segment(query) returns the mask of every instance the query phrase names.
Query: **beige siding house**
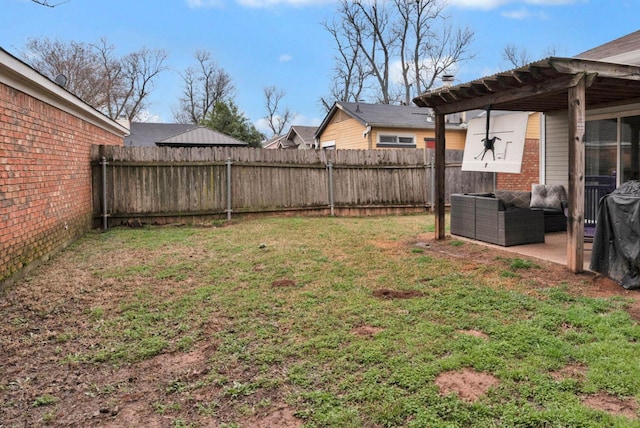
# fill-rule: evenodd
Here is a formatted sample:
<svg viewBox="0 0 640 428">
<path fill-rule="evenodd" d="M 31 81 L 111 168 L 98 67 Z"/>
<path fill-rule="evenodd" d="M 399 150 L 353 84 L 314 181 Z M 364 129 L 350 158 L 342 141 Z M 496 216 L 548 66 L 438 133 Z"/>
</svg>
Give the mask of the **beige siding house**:
<svg viewBox="0 0 640 428">
<path fill-rule="evenodd" d="M 376 104 L 339 102 L 334 105 L 316 131 L 315 137 L 319 148 L 326 149 L 369 149 L 392 148 L 419 148 L 432 147 L 435 136 L 435 126 L 432 116 L 424 109 L 412 106 L 403 106 Z M 447 149 L 463 150 L 466 136 L 466 124 L 460 120 L 453 119 L 446 124 L 447 136 Z M 455 114 L 454 118 L 463 117 Z"/>
</svg>

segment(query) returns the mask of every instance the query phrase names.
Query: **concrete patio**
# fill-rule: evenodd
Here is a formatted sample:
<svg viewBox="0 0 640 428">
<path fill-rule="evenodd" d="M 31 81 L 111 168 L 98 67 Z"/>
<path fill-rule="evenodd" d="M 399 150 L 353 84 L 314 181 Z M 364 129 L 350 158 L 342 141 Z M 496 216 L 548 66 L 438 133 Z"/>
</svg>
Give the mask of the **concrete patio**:
<svg viewBox="0 0 640 428">
<path fill-rule="evenodd" d="M 567 243 L 566 232 L 545 233 L 545 242 L 541 243 L 520 245 L 506 247 L 491 244 L 454 235 L 451 235 L 458 239 L 463 240 L 490 247 L 522 255 L 536 258 L 560 264 L 566 266 L 567 262 Z M 584 242 L 584 270 L 588 272 L 591 256 L 592 242 Z"/>
</svg>

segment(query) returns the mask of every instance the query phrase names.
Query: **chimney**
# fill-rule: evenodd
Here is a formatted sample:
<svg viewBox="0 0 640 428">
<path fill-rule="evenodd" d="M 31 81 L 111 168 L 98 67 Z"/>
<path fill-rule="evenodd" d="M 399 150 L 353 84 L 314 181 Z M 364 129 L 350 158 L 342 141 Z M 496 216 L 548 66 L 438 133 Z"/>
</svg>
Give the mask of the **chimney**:
<svg viewBox="0 0 640 428">
<path fill-rule="evenodd" d="M 455 79 L 455 76 L 451 74 L 444 74 L 446 75 L 442 75 L 441 79 L 443 88 L 447 88 L 451 87 Z"/>
</svg>

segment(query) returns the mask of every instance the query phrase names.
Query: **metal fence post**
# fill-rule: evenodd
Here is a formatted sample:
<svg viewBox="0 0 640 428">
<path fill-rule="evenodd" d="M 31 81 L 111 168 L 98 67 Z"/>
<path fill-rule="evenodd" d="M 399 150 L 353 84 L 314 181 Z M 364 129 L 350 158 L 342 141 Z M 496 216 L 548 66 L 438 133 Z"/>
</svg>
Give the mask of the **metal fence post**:
<svg viewBox="0 0 640 428">
<path fill-rule="evenodd" d="M 430 166 L 431 176 L 430 178 L 431 182 L 430 189 L 431 190 L 430 195 L 430 204 L 431 212 L 435 212 L 435 168 L 434 157 L 432 156 L 430 160 Z"/>
<path fill-rule="evenodd" d="M 328 173 L 329 187 L 329 194 L 330 212 L 330 216 L 334 216 L 334 199 L 333 176 L 333 164 L 331 159 L 329 159 L 327 166 Z"/>
<path fill-rule="evenodd" d="M 225 210 L 227 214 L 227 221 L 231 220 L 232 207 L 231 186 L 231 170 L 232 162 L 230 157 L 228 157 L 225 163 L 226 164 L 227 180 L 226 179 L 227 189 L 227 209 Z"/>
<path fill-rule="evenodd" d="M 103 230 L 108 230 L 108 220 L 107 197 L 107 167 L 108 163 L 106 157 L 102 156 L 100 161 L 102 173 L 102 210 L 103 226 Z"/>
</svg>

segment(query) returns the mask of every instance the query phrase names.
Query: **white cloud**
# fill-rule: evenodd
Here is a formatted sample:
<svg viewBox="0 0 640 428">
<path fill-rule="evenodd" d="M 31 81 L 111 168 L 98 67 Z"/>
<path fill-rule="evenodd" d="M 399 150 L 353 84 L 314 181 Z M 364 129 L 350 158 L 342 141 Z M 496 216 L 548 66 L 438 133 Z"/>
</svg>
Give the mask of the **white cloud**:
<svg viewBox="0 0 640 428">
<path fill-rule="evenodd" d="M 282 62 L 288 62 L 292 60 L 294 58 L 289 54 L 282 54 L 281 56 L 280 54 L 279 61 Z"/>
<path fill-rule="evenodd" d="M 525 4 L 539 6 L 555 6 L 572 4 L 581 2 L 585 0 L 450 0 L 449 4 L 456 7 L 470 9 L 491 10 L 510 4 Z"/>
<path fill-rule="evenodd" d="M 497 8 L 505 4 L 509 3 L 509 0 L 450 0 L 449 4 L 460 8 L 477 9 L 485 10 L 489 10 Z"/>
<path fill-rule="evenodd" d="M 297 7 L 306 6 L 323 5 L 333 3 L 336 1 L 334 0 L 237 0 L 237 3 L 243 6 L 253 8 L 266 8 L 274 6 L 292 6 Z"/>
<path fill-rule="evenodd" d="M 544 20 L 548 19 L 548 15 L 543 12 L 539 12 L 535 13 L 526 8 L 521 8 L 521 9 L 509 11 L 502 12 L 501 15 L 506 18 L 519 20 L 523 20 L 531 18 L 536 18 Z"/>
<path fill-rule="evenodd" d="M 209 8 L 218 8 L 224 6 L 224 0 L 185 0 L 186 4 L 190 9 Z"/>
<path fill-rule="evenodd" d="M 135 119 L 136 122 L 155 123 L 162 123 L 162 120 L 160 115 L 151 111 L 147 110 L 142 110 L 139 114 L 136 120 Z"/>
<path fill-rule="evenodd" d="M 269 127 L 268 124 L 267 120 L 264 118 L 262 118 L 254 122 L 254 125 L 258 131 L 259 131 L 265 135 L 266 135 L 268 139 L 272 132 Z"/>
</svg>

